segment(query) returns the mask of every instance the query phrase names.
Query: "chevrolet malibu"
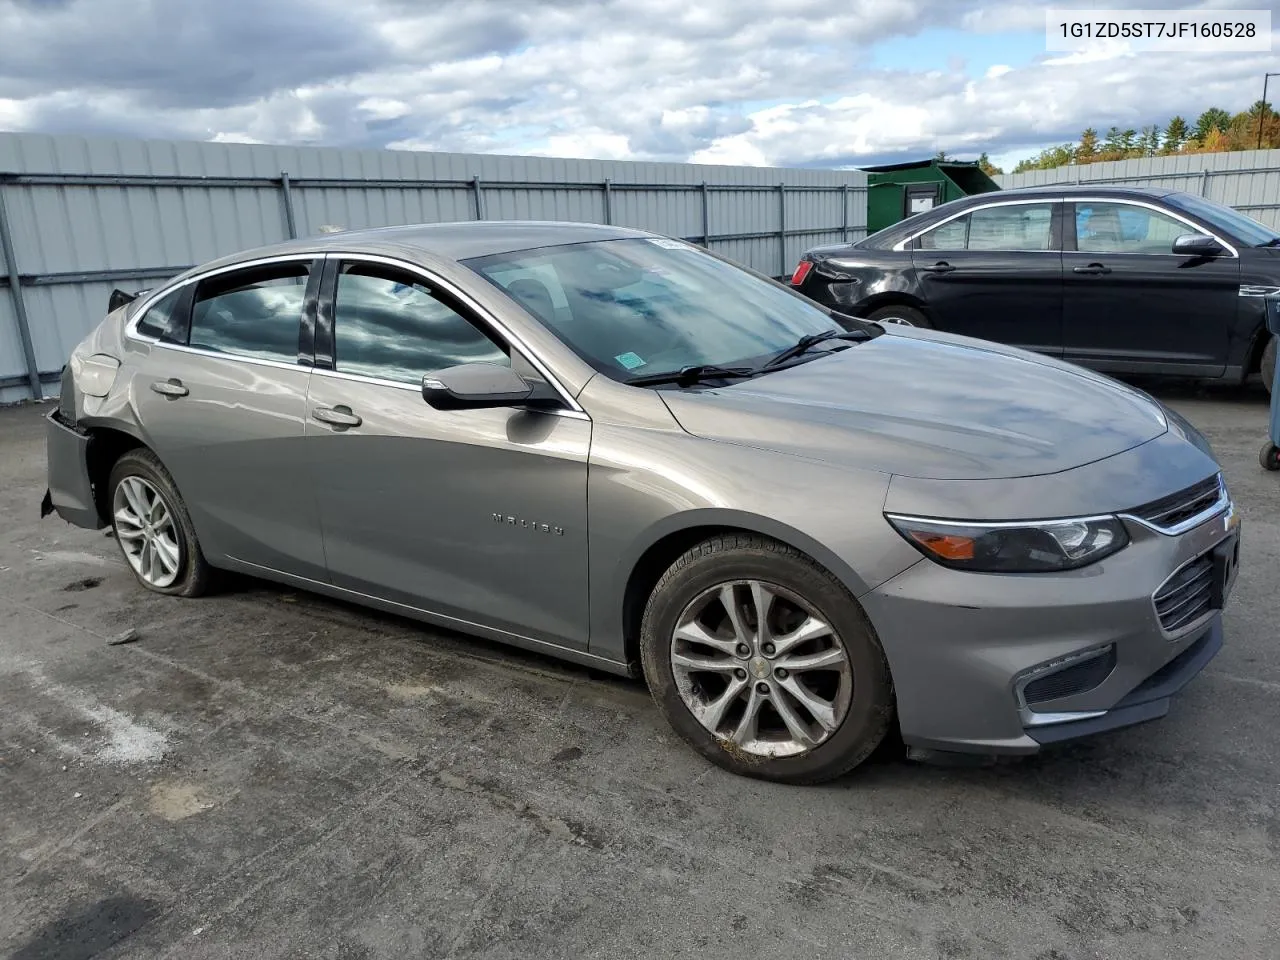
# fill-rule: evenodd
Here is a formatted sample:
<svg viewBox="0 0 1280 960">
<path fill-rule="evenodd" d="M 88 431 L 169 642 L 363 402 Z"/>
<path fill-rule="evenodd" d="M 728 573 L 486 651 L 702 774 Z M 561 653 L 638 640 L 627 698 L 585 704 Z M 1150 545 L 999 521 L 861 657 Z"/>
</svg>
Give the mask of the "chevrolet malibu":
<svg viewBox="0 0 1280 960">
<path fill-rule="evenodd" d="M 836 777 L 864 761 L 892 729 L 913 749 L 1009 755 L 1155 718 L 1222 646 L 1221 612 L 1239 565 L 1238 522 L 1211 447 L 1188 422 L 1138 390 L 1042 355 L 926 329 L 864 322 L 825 309 L 782 286 L 686 243 L 611 226 L 483 222 L 336 233 L 223 258 L 118 305 L 69 358 L 58 409 L 48 417 L 48 511 L 85 528 L 111 527 L 126 562 L 146 589 L 189 598 L 209 590 L 220 571 L 237 571 L 645 679 L 670 726 L 707 759 L 738 773 L 799 784 Z"/>
</svg>

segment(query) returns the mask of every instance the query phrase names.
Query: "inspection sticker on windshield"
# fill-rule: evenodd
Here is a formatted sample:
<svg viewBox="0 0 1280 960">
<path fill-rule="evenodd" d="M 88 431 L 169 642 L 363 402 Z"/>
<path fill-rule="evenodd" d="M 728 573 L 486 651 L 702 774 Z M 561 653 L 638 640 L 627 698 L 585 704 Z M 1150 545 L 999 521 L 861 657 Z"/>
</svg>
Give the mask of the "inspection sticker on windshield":
<svg viewBox="0 0 1280 960">
<path fill-rule="evenodd" d="M 628 370 L 632 370 L 642 366 L 646 363 L 640 356 L 633 352 L 628 352 L 614 357 L 618 363 Z"/>
<path fill-rule="evenodd" d="M 676 240 L 665 238 L 648 238 L 650 243 L 666 249 L 685 250 L 689 249 L 689 245 Z"/>
</svg>

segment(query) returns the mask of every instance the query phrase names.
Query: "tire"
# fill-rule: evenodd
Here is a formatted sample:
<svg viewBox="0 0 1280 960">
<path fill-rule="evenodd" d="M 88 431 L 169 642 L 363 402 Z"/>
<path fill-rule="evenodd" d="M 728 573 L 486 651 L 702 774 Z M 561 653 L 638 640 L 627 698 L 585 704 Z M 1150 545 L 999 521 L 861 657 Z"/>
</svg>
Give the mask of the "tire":
<svg viewBox="0 0 1280 960">
<path fill-rule="evenodd" d="M 114 535 L 126 562 L 141 584 L 151 591 L 171 596 L 196 597 L 205 594 L 212 586 L 214 573 L 204 557 L 188 512 L 172 478 L 157 457 L 146 448 L 137 448 L 124 453 L 113 466 L 109 476 L 107 498 Z M 167 521 L 132 523 L 125 517 L 137 518 L 142 512 L 136 505 L 154 504 L 153 496 L 162 506 Z M 146 551 L 148 540 L 154 545 L 158 540 L 164 546 L 152 545 L 149 555 Z M 161 516 L 152 505 L 151 517 Z"/>
<path fill-rule="evenodd" d="M 767 538 L 743 534 L 712 537 L 693 547 L 676 560 L 657 583 L 647 603 L 641 626 L 641 660 L 652 696 L 674 730 L 708 760 L 736 774 L 786 783 L 813 784 L 839 777 L 865 761 L 883 741 L 896 715 L 890 670 L 875 632 L 855 599 L 833 575 L 796 550 Z M 817 627 L 811 616 L 832 628 L 784 652 L 783 643 L 798 635 L 797 625 Z M 736 636 L 722 598 L 726 585 L 743 629 Z M 762 638 L 752 626 L 756 607 L 763 604 L 770 629 Z M 742 657 L 737 638 L 750 639 L 750 657 Z M 688 641 L 691 635 L 712 639 L 719 648 Z M 759 605 L 753 583 L 772 594 Z M 825 714 L 825 722 L 800 704 L 811 703 Z M 692 671 L 686 664 L 713 664 L 714 670 Z M 716 728 L 716 733 L 698 717 L 693 702 Z M 747 720 L 750 705 L 757 705 L 755 725 Z M 833 665 L 827 670 L 812 659 L 819 656 Z M 809 739 L 794 735 L 796 720 Z M 805 700 L 789 693 L 799 688 Z M 795 667 L 775 672 L 786 663 Z M 783 707 L 793 722 L 784 721 Z M 811 659 L 802 672 L 799 663 Z"/>
<path fill-rule="evenodd" d="M 1269 442 L 1262 446 L 1259 455 L 1259 461 L 1261 466 L 1268 471 L 1275 471 L 1280 470 L 1280 448 Z"/>
<path fill-rule="evenodd" d="M 1277 337 L 1270 336 L 1262 354 L 1260 362 L 1260 373 L 1266 390 L 1270 393 L 1273 387 L 1277 355 Z"/>
<path fill-rule="evenodd" d="M 933 325 L 929 319 L 921 310 L 905 305 L 889 305 L 873 311 L 864 319 L 872 322 L 891 323 L 928 329 L 932 329 Z"/>
</svg>

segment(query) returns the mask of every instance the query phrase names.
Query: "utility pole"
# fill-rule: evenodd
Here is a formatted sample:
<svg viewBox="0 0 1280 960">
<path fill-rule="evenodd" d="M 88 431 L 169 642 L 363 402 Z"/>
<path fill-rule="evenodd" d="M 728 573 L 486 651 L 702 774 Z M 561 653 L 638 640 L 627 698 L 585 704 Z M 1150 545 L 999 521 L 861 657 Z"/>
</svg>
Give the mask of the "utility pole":
<svg viewBox="0 0 1280 960">
<path fill-rule="evenodd" d="M 1272 72 L 1264 73 L 1264 86 L 1260 109 L 1259 110 L 1259 118 L 1257 144 L 1256 148 L 1261 150 L 1262 144 L 1264 119 L 1267 111 L 1267 89 L 1270 76 L 1280 76 L 1280 73 Z"/>
</svg>

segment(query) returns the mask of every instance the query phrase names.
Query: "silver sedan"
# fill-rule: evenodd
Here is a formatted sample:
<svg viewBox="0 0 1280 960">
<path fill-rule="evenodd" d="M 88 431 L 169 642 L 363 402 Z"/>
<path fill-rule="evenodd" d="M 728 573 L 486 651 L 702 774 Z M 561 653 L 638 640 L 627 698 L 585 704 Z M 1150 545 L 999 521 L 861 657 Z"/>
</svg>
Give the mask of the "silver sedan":
<svg viewBox="0 0 1280 960">
<path fill-rule="evenodd" d="M 710 760 L 736 772 L 788 782 L 819 782 L 858 766 L 893 729 L 912 748 L 1010 754 L 1155 718 L 1222 645 L 1221 614 L 1238 565 L 1238 522 L 1211 449 L 1193 427 L 1142 392 L 1044 356 L 946 334 L 844 317 L 693 245 L 624 229 L 580 224 L 477 222 L 338 233 L 244 253 L 200 267 L 116 307 L 71 356 L 48 428 L 49 511 L 89 529 L 111 525 L 125 560 L 145 588 L 190 597 L 211 589 L 220 571 L 239 571 L 645 679 L 674 730 Z"/>
</svg>

